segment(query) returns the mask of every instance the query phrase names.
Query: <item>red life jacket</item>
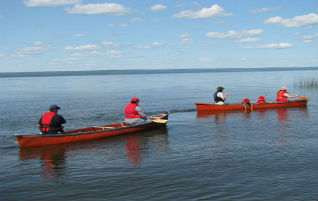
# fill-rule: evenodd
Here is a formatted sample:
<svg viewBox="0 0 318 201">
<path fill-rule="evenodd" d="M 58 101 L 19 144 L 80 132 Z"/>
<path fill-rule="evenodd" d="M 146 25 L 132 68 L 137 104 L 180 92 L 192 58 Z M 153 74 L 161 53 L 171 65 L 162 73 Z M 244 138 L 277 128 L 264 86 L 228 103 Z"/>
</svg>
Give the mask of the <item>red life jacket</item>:
<svg viewBox="0 0 318 201">
<path fill-rule="evenodd" d="M 251 103 L 249 99 L 247 98 L 246 98 L 242 100 L 242 103 L 249 104 Z"/>
<path fill-rule="evenodd" d="M 50 129 L 50 125 L 53 118 L 56 114 L 55 112 L 47 112 L 43 114 L 42 119 L 42 123 L 41 128 L 42 126 L 42 132 L 48 132 Z"/>
<path fill-rule="evenodd" d="M 260 96 L 258 99 L 257 103 L 265 103 L 266 101 L 264 96 Z"/>
<path fill-rule="evenodd" d="M 125 118 L 141 118 L 141 117 L 135 109 L 138 104 L 134 103 L 129 103 L 125 108 Z"/>
<path fill-rule="evenodd" d="M 284 103 L 287 102 L 287 97 L 286 97 L 282 94 L 287 93 L 286 90 L 280 90 L 279 92 L 278 90 L 276 102 Z"/>
</svg>

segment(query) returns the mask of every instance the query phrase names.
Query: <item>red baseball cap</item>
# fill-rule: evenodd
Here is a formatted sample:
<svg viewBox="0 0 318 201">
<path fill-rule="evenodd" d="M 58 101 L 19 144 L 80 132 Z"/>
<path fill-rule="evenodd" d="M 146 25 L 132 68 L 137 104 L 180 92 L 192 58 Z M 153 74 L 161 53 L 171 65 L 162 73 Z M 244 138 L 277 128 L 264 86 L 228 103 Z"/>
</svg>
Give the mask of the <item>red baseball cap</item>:
<svg viewBox="0 0 318 201">
<path fill-rule="evenodd" d="M 136 97 L 135 97 L 131 99 L 132 102 L 136 102 L 141 101 Z"/>
</svg>

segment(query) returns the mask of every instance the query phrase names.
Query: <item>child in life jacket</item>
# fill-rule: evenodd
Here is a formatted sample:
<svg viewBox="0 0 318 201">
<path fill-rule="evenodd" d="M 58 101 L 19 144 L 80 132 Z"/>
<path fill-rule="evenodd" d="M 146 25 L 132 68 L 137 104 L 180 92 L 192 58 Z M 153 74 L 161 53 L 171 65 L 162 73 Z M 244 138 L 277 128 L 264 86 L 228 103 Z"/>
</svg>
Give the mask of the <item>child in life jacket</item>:
<svg viewBox="0 0 318 201">
<path fill-rule="evenodd" d="M 242 100 L 242 105 L 244 106 L 244 110 L 247 110 L 248 109 L 247 106 L 250 106 L 251 112 L 253 109 L 252 104 L 250 100 L 251 99 L 246 98 Z"/>
<path fill-rule="evenodd" d="M 266 101 L 264 96 L 260 96 L 257 101 L 256 103 L 265 103 Z"/>
<path fill-rule="evenodd" d="M 242 100 L 242 105 L 247 105 L 251 106 L 251 103 L 249 99 L 247 98 L 246 98 Z"/>
</svg>

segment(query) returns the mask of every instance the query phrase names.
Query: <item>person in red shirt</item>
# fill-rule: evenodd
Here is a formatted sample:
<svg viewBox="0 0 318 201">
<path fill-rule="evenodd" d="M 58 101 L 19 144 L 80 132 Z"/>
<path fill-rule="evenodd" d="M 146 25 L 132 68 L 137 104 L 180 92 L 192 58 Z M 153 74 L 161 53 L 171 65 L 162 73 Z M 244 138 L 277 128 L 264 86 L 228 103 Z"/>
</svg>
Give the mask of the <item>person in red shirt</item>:
<svg viewBox="0 0 318 201">
<path fill-rule="evenodd" d="M 287 89 L 284 85 L 277 93 L 277 97 L 276 102 L 280 103 L 284 103 L 288 102 L 288 98 L 294 98 L 298 96 L 298 95 L 291 96 L 293 95 L 288 94 Z"/>
</svg>

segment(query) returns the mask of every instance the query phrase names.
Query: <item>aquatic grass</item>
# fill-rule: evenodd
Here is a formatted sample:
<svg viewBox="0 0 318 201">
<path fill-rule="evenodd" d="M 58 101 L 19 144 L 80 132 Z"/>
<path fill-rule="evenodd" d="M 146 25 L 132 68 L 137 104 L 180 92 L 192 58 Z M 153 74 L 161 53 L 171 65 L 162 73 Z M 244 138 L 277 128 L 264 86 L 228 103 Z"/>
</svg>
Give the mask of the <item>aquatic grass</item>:
<svg viewBox="0 0 318 201">
<path fill-rule="evenodd" d="M 318 88 L 318 80 L 315 78 L 311 78 L 313 79 L 307 79 L 299 81 L 295 83 L 295 87 L 302 88 Z"/>
</svg>

